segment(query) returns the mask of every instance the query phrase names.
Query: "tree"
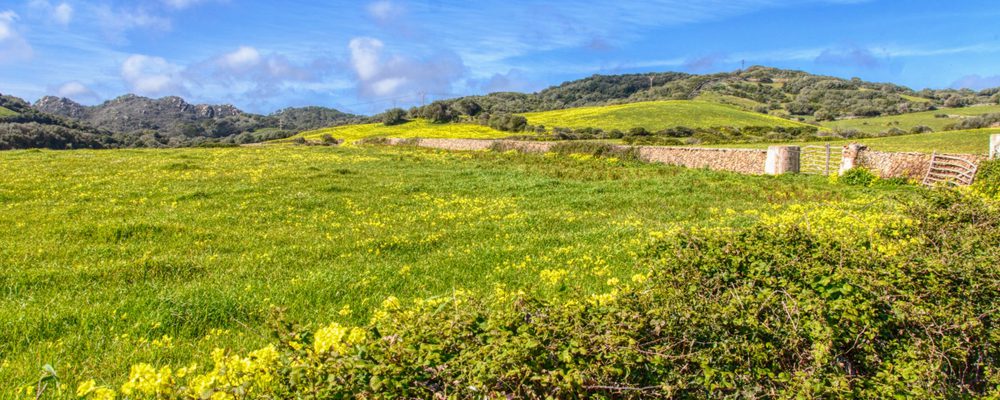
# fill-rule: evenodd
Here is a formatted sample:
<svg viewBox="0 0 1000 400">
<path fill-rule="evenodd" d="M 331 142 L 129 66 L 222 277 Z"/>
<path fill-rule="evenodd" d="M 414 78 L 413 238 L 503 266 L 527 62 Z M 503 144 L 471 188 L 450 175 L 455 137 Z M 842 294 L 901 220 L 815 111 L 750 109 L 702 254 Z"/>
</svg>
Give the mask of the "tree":
<svg viewBox="0 0 1000 400">
<path fill-rule="evenodd" d="M 389 126 L 401 124 L 406 122 L 406 112 L 399 108 L 393 108 L 383 113 L 381 120 L 384 125 Z"/>
<path fill-rule="evenodd" d="M 463 115 L 471 116 L 475 116 L 482 111 L 482 107 L 475 101 L 467 98 L 464 98 L 454 103 L 451 107 L 458 112 Z"/>
<path fill-rule="evenodd" d="M 452 121 L 455 117 L 454 111 L 446 103 L 438 101 L 424 107 L 418 111 L 419 116 L 437 123 L 443 123 Z"/>
</svg>

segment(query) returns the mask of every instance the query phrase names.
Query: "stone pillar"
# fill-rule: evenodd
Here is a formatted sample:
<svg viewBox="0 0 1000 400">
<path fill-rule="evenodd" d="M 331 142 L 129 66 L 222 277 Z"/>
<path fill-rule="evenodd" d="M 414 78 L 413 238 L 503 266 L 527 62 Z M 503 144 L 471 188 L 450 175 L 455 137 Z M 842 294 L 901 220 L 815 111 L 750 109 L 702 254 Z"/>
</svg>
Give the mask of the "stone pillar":
<svg viewBox="0 0 1000 400">
<path fill-rule="evenodd" d="M 840 175 L 857 166 L 857 158 L 860 152 L 866 148 L 863 144 L 852 143 L 844 147 L 839 172 Z"/>
<path fill-rule="evenodd" d="M 1000 159 L 1000 134 L 992 134 L 990 140 L 990 159 Z"/>
<path fill-rule="evenodd" d="M 801 150 L 799 146 L 770 146 L 767 153 L 767 157 L 765 165 L 765 174 L 770 175 L 779 175 L 787 173 L 798 173 L 800 170 L 800 154 Z"/>
</svg>

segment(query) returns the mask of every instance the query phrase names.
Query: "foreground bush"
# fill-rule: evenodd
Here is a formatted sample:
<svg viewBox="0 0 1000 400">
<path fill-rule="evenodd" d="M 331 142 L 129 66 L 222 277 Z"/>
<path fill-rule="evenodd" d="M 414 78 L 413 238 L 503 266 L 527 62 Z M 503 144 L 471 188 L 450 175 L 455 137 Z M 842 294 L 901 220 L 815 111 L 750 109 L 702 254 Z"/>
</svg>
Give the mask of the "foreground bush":
<svg viewBox="0 0 1000 400">
<path fill-rule="evenodd" d="M 314 331 L 290 323 L 277 311 L 273 320 L 275 344 L 242 356 L 218 349 L 213 355 L 210 369 L 135 366 L 128 380 L 112 389 L 89 381 L 80 386 L 81 397 L 113 398 L 118 394 L 132 398 L 509 398 L 951 398 L 1000 396 L 1000 339 L 996 316 L 1000 308 L 1000 210 L 991 202 L 944 190 L 898 212 L 853 215 L 835 207 L 813 211 L 794 209 L 761 218 L 755 226 L 742 230 L 684 230 L 654 235 L 641 259 L 649 271 L 622 282 L 612 280 L 610 292 L 558 304 L 499 289 L 489 300 L 463 292 L 404 304 L 389 297 L 365 327 L 347 327 L 335 323 Z"/>
</svg>

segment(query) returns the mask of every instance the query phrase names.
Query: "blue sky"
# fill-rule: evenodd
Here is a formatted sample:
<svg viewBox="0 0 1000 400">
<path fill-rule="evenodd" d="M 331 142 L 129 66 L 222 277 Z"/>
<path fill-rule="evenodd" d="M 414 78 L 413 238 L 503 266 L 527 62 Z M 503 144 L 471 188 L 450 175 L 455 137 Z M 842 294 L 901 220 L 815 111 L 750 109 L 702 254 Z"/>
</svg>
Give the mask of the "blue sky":
<svg viewBox="0 0 1000 400">
<path fill-rule="evenodd" d="M 0 91 L 33 101 L 44 95 L 60 95 L 91 105 L 129 92 L 152 97 L 178 95 L 197 103 L 230 103 L 249 111 L 266 113 L 288 106 L 321 105 L 364 114 L 441 98 L 498 91 L 532 91 L 589 75 L 655 71 L 714 72 L 736 70 L 742 62 L 903 84 L 917 89 L 963 86 L 977 88 L 1000 86 L 1000 4 L 995 1 L 761 0 L 535 1 L 373 0 L 350 1 L 148 0 L 0 0 Z"/>
</svg>

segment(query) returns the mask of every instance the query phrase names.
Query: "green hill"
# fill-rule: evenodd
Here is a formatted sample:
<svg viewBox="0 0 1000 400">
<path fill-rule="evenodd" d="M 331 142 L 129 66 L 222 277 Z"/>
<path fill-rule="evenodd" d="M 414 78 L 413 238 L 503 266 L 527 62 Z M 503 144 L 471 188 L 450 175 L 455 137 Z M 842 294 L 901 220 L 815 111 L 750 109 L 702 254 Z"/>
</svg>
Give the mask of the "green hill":
<svg viewBox="0 0 1000 400">
<path fill-rule="evenodd" d="M 828 128 L 853 129 L 868 133 L 876 133 L 895 128 L 907 131 L 917 126 L 927 126 L 937 131 L 941 131 L 948 125 L 958 122 L 963 118 L 993 113 L 1000 113 L 1000 105 L 981 105 L 961 108 L 942 108 L 937 110 L 870 118 L 845 119 L 841 120 L 821 123 L 821 125 Z"/>
<path fill-rule="evenodd" d="M 17 115 L 17 113 L 11 110 L 4 107 L 0 106 L 0 117 L 4 117 Z"/>
<path fill-rule="evenodd" d="M 862 143 L 874 150 L 896 152 L 914 152 L 929 153 L 933 152 L 961 154 L 983 154 L 988 152 L 990 135 L 1000 133 L 1000 128 L 983 129 L 939 132 L 872 138 L 855 139 L 813 143 L 803 142 L 791 142 L 786 144 L 803 146 L 813 144 L 829 143 L 836 146 L 841 146 L 851 143 Z M 708 146 L 706 147 L 733 148 L 766 148 L 780 143 L 751 143 L 749 144 L 727 144 Z"/>
<path fill-rule="evenodd" d="M 418 119 L 404 124 L 389 126 L 379 123 L 370 124 L 350 125 L 321 129 L 300 133 L 292 138 L 300 137 L 310 140 L 317 140 L 323 135 L 328 134 L 337 139 L 353 142 L 362 139 L 372 137 L 421 138 L 450 138 L 487 139 L 504 138 L 512 135 L 512 133 L 499 131 L 480 125 L 464 123 L 447 123 L 443 124 L 433 123 L 422 119 Z"/>
<path fill-rule="evenodd" d="M 804 124 L 772 116 L 745 111 L 732 106 L 700 101 L 676 100 L 668 100 L 593 107 L 585 107 L 523 114 L 531 125 L 543 125 L 547 127 L 586 128 L 590 127 L 606 130 L 616 129 L 626 131 L 632 128 L 641 127 L 652 132 L 675 127 L 703 128 L 725 126 L 741 127 L 754 126 L 776 126 L 789 127 L 806 126 Z"/>
</svg>

